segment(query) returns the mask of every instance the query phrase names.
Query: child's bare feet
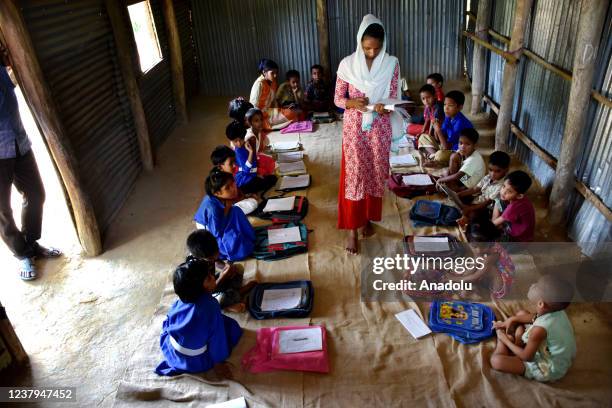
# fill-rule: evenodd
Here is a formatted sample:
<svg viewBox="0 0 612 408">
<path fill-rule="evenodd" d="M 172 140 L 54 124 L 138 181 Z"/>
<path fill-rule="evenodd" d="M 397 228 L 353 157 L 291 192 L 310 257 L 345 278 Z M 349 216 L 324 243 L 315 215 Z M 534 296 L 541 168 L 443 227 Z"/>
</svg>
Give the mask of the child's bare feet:
<svg viewBox="0 0 612 408">
<path fill-rule="evenodd" d="M 250 281 L 249 281 L 239 289 L 239 292 L 241 296 L 243 296 L 247 294 L 249 292 L 256 286 L 258 282 L 256 280 L 252 280 Z"/>
<path fill-rule="evenodd" d="M 242 313 L 246 311 L 246 304 L 242 302 L 238 303 L 236 303 L 228 306 L 224 309 L 227 311 L 233 313 Z"/>
<path fill-rule="evenodd" d="M 374 227 L 372 223 L 368 221 L 366 225 L 363 227 L 362 232 L 362 237 L 365 238 L 369 237 L 375 234 L 375 232 Z"/>
<path fill-rule="evenodd" d="M 353 254 L 357 254 L 358 252 L 359 247 L 358 238 L 358 233 L 356 229 L 352 230 L 349 230 L 347 235 L 346 248 L 345 248 L 348 253 Z"/>
</svg>

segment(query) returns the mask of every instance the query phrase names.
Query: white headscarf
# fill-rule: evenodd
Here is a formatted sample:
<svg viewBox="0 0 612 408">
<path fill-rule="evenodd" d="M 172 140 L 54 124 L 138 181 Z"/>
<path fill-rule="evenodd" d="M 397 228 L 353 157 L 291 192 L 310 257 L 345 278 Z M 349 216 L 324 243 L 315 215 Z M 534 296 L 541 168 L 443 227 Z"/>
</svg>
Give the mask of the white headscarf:
<svg viewBox="0 0 612 408">
<path fill-rule="evenodd" d="M 337 73 L 338 77 L 365 93 L 371 105 L 377 103 L 383 99 L 389 98 L 391 81 L 398 62 L 397 58 L 386 53 L 387 37 L 387 32 L 380 51 L 374 60 L 370 69 L 368 69 L 361 42 L 364 33 L 370 24 L 378 24 L 385 28 L 380 20 L 372 14 L 368 14 L 363 18 L 357 34 L 357 44 L 356 51 L 342 60 L 339 65 Z M 391 118 L 393 130 L 393 139 L 399 139 L 404 135 L 402 116 L 392 111 Z M 364 112 L 362 116 L 362 128 L 365 128 L 371 124 L 375 117 L 374 112 Z M 399 98 L 399 80 L 396 93 Z"/>
</svg>

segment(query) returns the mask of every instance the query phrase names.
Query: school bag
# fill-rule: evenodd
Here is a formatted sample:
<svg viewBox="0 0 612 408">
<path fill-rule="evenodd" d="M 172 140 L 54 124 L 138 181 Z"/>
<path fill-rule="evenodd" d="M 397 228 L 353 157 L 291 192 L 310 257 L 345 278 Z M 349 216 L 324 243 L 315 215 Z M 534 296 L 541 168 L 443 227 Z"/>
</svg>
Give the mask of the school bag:
<svg viewBox="0 0 612 408">
<path fill-rule="evenodd" d="M 265 212 L 263 211 L 269 199 L 264 199 L 258 206 L 253 215 L 261 219 L 270 220 L 274 223 L 283 223 L 300 221 L 307 215 L 308 211 L 309 203 L 307 198 L 303 196 L 296 196 L 293 210 L 286 211 L 277 211 Z M 272 198 L 278 198 L 277 196 Z"/>
<path fill-rule="evenodd" d="M 280 283 L 281 282 L 272 282 L 260 283 L 255 286 L 250 293 L 248 299 L 248 308 L 250 313 L 255 319 L 260 320 L 274 318 L 299 318 L 308 316 L 312 311 L 314 300 L 314 290 L 311 281 L 307 280 L 298 280 Z M 265 291 L 282 291 L 284 290 L 295 290 L 300 292 L 300 299 L 298 304 L 294 307 L 289 309 L 273 310 L 262 310 L 262 303 Z"/>
<path fill-rule="evenodd" d="M 326 329 L 321 326 L 285 326 L 281 327 L 261 328 L 257 330 L 257 337 L 256 344 L 253 348 L 246 352 L 241 361 L 243 368 L 252 373 L 257 373 L 281 370 L 296 371 L 304 371 L 325 373 L 329 373 L 328 351 L 326 341 Z M 321 329 L 322 344 L 321 350 L 291 353 L 280 353 L 280 342 L 281 332 L 286 331 L 292 331 L 317 328 Z"/>
<path fill-rule="evenodd" d="M 427 284 L 436 283 L 443 283 L 445 280 L 445 273 L 440 270 L 418 268 L 415 273 L 407 272 L 405 276 L 407 281 L 414 282 L 415 286 L 415 290 L 407 289 L 403 292 L 413 298 L 424 298 L 428 300 L 445 297 L 447 293 L 442 289 L 421 289 L 422 282 L 426 282 Z"/>
<path fill-rule="evenodd" d="M 429 318 L 429 326 L 433 332 L 446 333 L 461 343 L 466 344 L 470 344 L 477 343 L 493 335 L 493 324 L 495 317 L 493 310 L 489 307 L 483 304 L 459 301 L 436 300 L 431 303 Z"/>
<path fill-rule="evenodd" d="M 409 216 L 414 222 L 415 226 L 428 226 L 432 225 L 443 226 L 456 226 L 456 220 L 461 217 L 461 213 L 458 208 L 446 205 L 438 202 L 427 200 L 417 200 L 410 211 Z"/>
<path fill-rule="evenodd" d="M 266 261 L 271 261 L 288 258 L 294 255 L 307 252 L 307 239 L 308 231 L 305 225 L 299 222 L 290 222 L 286 224 L 276 224 L 268 226 L 255 227 L 255 247 L 252 255 L 254 258 Z M 279 244 L 274 244 L 270 245 L 268 241 L 268 230 L 278 228 L 289 228 L 299 226 L 301 239 L 298 241 Z"/>
<path fill-rule="evenodd" d="M 427 186 L 419 185 L 407 185 L 403 183 L 403 176 L 409 175 L 406 173 L 392 173 L 388 180 L 388 186 L 391 191 L 400 197 L 407 198 L 411 198 L 419 196 L 432 194 L 436 193 L 436 186 L 434 181 L 432 178 L 432 184 Z M 431 176 L 424 173 L 417 173 L 420 174 L 425 174 L 431 178 Z"/>
</svg>

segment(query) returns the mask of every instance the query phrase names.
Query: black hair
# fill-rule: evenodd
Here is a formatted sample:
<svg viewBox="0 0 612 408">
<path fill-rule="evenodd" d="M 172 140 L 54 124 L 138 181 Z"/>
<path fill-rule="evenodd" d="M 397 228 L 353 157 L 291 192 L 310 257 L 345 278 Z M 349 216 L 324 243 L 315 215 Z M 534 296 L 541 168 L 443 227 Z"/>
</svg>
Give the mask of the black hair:
<svg viewBox="0 0 612 408">
<path fill-rule="evenodd" d="M 478 132 L 475 129 L 471 128 L 465 128 L 460 131 L 459 135 L 464 137 L 471 141 L 474 145 L 478 142 L 479 136 Z"/>
<path fill-rule="evenodd" d="M 381 42 L 384 41 L 385 37 L 385 33 L 384 29 L 381 24 L 375 23 L 369 25 L 364 32 L 362 36 L 361 41 L 367 36 L 380 40 Z"/>
<path fill-rule="evenodd" d="M 229 117 L 243 124 L 245 119 L 244 119 L 246 112 L 250 109 L 254 107 L 249 101 L 242 97 L 237 97 L 230 101 L 228 113 Z"/>
<path fill-rule="evenodd" d="M 499 167 L 503 169 L 508 169 L 510 164 L 511 159 L 509 155 L 506 153 L 502 151 L 495 151 L 490 155 L 489 160 L 489 164 L 492 165 Z"/>
<path fill-rule="evenodd" d="M 470 224 L 468 230 L 467 234 L 469 242 L 481 242 L 479 243 L 491 242 L 498 238 L 502 232 L 489 220 L 485 219 L 478 222 Z"/>
<path fill-rule="evenodd" d="M 203 284 L 210 274 L 214 274 L 214 262 L 210 262 L 205 260 L 190 257 L 183 263 L 178 266 L 174 272 L 173 277 L 173 284 L 175 292 L 182 302 L 187 303 L 195 303 L 205 292 Z"/>
<path fill-rule="evenodd" d="M 433 80 L 438 83 L 440 83 L 442 84 L 444 80 L 442 75 L 439 73 L 431 73 L 433 74 L 429 74 L 426 79 L 429 80 L 429 79 Z"/>
<path fill-rule="evenodd" d="M 219 248 L 216 239 L 213 234 L 208 231 L 203 229 L 199 229 L 190 234 L 187 239 L 186 244 L 189 251 L 193 257 L 201 259 L 209 259 L 219 254 Z"/>
<path fill-rule="evenodd" d="M 422 86 L 419 91 L 419 94 L 425 92 L 430 93 L 430 94 L 435 96 L 435 89 L 432 85 L 428 84 L 426 84 Z"/>
<path fill-rule="evenodd" d="M 233 175 L 222 171 L 218 168 L 214 167 L 206 179 L 205 184 L 205 188 L 207 195 L 212 196 L 221 190 L 223 186 L 224 186 L 232 180 L 233 180 Z"/>
<path fill-rule="evenodd" d="M 253 117 L 254 116 L 258 114 L 262 115 L 263 117 L 263 113 L 260 109 L 256 108 L 251 108 L 253 109 L 248 109 L 250 110 L 246 112 L 245 117 L 246 121 L 250 124 Z"/>
<path fill-rule="evenodd" d="M 515 191 L 520 194 L 524 194 L 530 187 L 532 183 L 532 179 L 526 172 L 519 170 L 509 173 L 506 178 Z"/>
<path fill-rule="evenodd" d="M 454 90 L 449 92 L 444 96 L 453 100 L 460 106 L 464 105 L 465 100 L 465 96 L 464 95 L 461 91 Z"/>
<path fill-rule="evenodd" d="M 322 72 L 324 71 L 323 66 L 319 64 L 315 64 L 310 67 L 310 71 L 312 72 L 312 70 L 317 69 L 321 71 Z"/>
<path fill-rule="evenodd" d="M 279 68 L 276 62 L 272 60 L 264 58 L 259 61 L 258 65 L 258 69 L 260 73 L 263 73 L 274 69 L 278 70 Z"/>
<path fill-rule="evenodd" d="M 222 164 L 229 158 L 235 157 L 235 153 L 232 149 L 227 146 L 223 145 L 218 145 L 212 152 L 210 157 L 211 161 L 214 166 L 218 166 Z"/>
<path fill-rule="evenodd" d="M 239 138 L 245 138 L 246 136 L 247 130 L 243 123 L 244 123 L 244 119 L 242 122 L 235 120 L 227 125 L 225 133 L 227 138 L 231 141 L 235 140 Z"/>
<path fill-rule="evenodd" d="M 286 73 L 286 80 L 288 81 L 291 79 L 289 78 L 297 77 L 299 80 L 300 78 L 300 73 L 296 70 L 291 69 L 293 70 L 288 70 Z"/>
</svg>

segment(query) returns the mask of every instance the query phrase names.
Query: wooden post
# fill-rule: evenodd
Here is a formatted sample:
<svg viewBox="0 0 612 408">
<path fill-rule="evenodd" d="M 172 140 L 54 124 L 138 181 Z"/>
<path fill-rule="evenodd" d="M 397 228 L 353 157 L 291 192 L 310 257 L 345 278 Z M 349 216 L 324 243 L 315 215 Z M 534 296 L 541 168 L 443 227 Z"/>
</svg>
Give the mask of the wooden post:
<svg viewBox="0 0 612 408">
<path fill-rule="evenodd" d="M 87 255 L 94 256 L 102 253 L 102 245 L 100 232 L 91 201 L 88 194 L 84 190 L 78 174 L 78 164 L 75 158 L 70 141 L 66 135 L 50 90 L 46 83 L 30 37 L 21 14 L 15 0 L 0 1 L 0 27 L 2 31 L 2 40 L 8 49 L 15 74 L 27 102 L 30 107 L 43 134 L 68 193 L 78 234 L 82 247 Z"/>
<path fill-rule="evenodd" d="M 481 102 L 485 91 L 486 69 L 486 53 L 484 48 L 475 42 L 473 50 L 472 73 L 472 97 L 471 114 L 474 115 L 481 111 Z M 477 36 L 483 40 L 488 41 L 487 30 L 489 27 L 489 23 L 491 11 L 491 0 L 479 0 L 478 9 L 475 31 Z"/>
<path fill-rule="evenodd" d="M 510 131 L 510 125 L 512 114 L 517 73 L 518 69 L 518 63 L 506 62 L 503 74 L 502 89 L 502 95 L 500 103 L 500 111 L 498 116 L 496 128 L 495 145 L 496 150 L 508 151 L 508 139 Z M 518 58 L 522 53 L 525 30 L 533 0 L 517 0 L 512 33 L 509 48 L 509 52 L 513 53 Z"/>
<path fill-rule="evenodd" d="M 133 56 L 134 49 L 130 46 L 132 43 L 128 29 L 131 25 L 126 7 L 122 3 L 115 0 L 106 0 L 105 2 L 108 15 L 113 31 L 118 60 L 130 104 L 140 151 L 141 159 L 144 169 L 148 171 L 152 171 L 154 167 L 154 162 L 149 133 L 145 114 L 140 95 L 140 90 L 136 78 L 133 66 Z"/>
<path fill-rule="evenodd" d="M 177 116 L 180 123 L 187 123 L 188 119 L 185 89 L 181 47 L 179 34 L 172 0 L 163 0 L 163 10 L 166 23 L 170 54 L 170 58 L 172 77 L 173 90 L 176 107 Z"/>
<path fill-rule="evenodd" d="M 562 222 L 565 218 L 572 190 L 575 184 L 574 177 L 578 148 L 581 144 L 580 140 L 585 128 L 586 117 L 591 94 L 598 49 L 608 5 L 608 0 L 591 0 L 582 4 L 577 36 L 572 79 L 560 156 L 557 164 L 556 175 L 550 197 L 549 212 L 549 219 L 553 224 Z"/>
<path fill-rule="evenodd" d="M 11 357 L 18 366 L 22 365 L 27 362 L 29 358 L 13 328 L 11 323 L 7 315 L 5 309 L 0 302 L 0 335 Z"/>
<path fill-rule="evenodd" d="M 326 73 L 327 80 L 330 80 L 332 76 L 331 71 L 329 48 L 329 32 L 327 10 L 327 0 L 316 0 L 316 15 L 319 44 L 320 65 L 322 65 Z"/>
</svg>

